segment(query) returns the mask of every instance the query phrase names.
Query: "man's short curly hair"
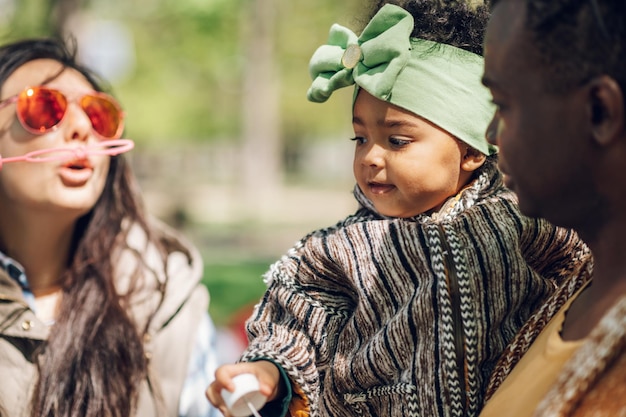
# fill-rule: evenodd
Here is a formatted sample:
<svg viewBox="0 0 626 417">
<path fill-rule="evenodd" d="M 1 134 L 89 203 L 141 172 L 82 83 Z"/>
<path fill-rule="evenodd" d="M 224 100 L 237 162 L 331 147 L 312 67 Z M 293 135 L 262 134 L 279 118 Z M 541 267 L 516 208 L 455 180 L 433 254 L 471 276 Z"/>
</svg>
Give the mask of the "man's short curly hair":
<svg viewBox="0 0 626 417">
<path fill-rule="evenodd" d="M 624 49 L 626 38 L 626 1 L 622 0 L 513 0 L 526 2 L 526 19 L 525 26 L 530 36 L 530 40 L 537 49 L 540 62 L 546 69 L 546 88 L 554 92 L 563 92 L 603 74 L 609 75 L 619 83 L 623 91 L 626 91 L 626 53 Z M 493 7 L 504 0 L 492 0 Z"/>
</svg>

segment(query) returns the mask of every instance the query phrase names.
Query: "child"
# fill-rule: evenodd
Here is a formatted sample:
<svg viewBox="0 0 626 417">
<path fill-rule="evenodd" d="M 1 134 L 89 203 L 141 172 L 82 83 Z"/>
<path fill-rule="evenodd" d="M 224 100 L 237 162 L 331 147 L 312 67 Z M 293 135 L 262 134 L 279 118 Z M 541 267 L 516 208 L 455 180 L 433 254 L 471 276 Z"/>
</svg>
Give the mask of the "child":
<svg viewBox="0 0 626 417">
<path fill-rule="evenodd" d="M 268 416 L 305 413 L 315 416 L 475 416 L 479 411 L 486 381 L 501 351 L 530 314 L 553 290 L 555 282 L 570 274 L 586 251 L 575 233 L 520 215 L 513 194 L 504 187 L 495 163 L 494 150 L 483 136 L 493 112 L 487 90 L 481 86 L 482 58 L 458 45 L 480 52 L 482 40 L 477 31 L 453 32 L 458 22 L 441 18 L 465 16 L 465 28 L 476 28 L 488 18 L 483 7 L 475 9 L 458 2 L 438 9 L 415 1 L 413 14 L 396 5 L 383 5 L 359 36 L 336 24 L 330 30 L 329 45 L 321 46 L 311 59 L 312 84 L 307 96 L 314 102 L 325 101 L 335 89 L 355 84 L 353 108 L 355 194 L 361 209 L 334 226 L 308 234 L 266 273 L 268 290 L 248 321 L 249 345 L 240 364 L 221 366 L 206 395 L 228 416 L 220 392 L 233 389 L 232 376 L 243 373 L 255 373 L 269 401 L 260 413 Z M 438 23 L 448 38 L 426 40 Z"/>
</svg>

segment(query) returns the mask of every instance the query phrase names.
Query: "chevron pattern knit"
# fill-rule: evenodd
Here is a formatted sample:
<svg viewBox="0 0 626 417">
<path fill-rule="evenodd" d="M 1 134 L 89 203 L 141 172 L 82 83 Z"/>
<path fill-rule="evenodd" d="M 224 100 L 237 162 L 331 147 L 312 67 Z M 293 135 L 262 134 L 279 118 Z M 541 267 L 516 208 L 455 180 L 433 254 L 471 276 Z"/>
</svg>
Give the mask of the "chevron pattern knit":
<svg viewBox="0 0 626 417">
<path fill-rule="evenodd" d="M 273 265 L 264 277 L 269 287 L 247 323 L 249 346 L 241 360 L 270 359 L 282 366 L 294 384 L 309 400 L 311 417 L 377 416 L 472 417 L 478 414 L 488 379 L 501 352 L 536 308 L 552 294 L 556 285 L 571 273 L 578 260 L 586 254 L 586 249 L 576 235 L 540 220 L 526 218 L 520 214 L 512 193 L 504 188 L 494 164 L 487 164 L 476 181 L 448 202 L 439 213 L 408 219 L 385 218 L 364 207 L 351 216 L 332 227 L 315 231 L 306 236 Z"/>
<path fill-rule="evenodd" d="M 442 363 L 445 370 L 450 398 L 450 409 L 452 416 L 457 417 L 463 416 L 466 404 L 465 391 L 465 358 L 458 349 L 457 343 L 464 343 L 463 339 L 458 341 L 456 325 L 462 327 L 462 323 L 458 322 L 458 318 L 455 313 L 460 313 L 460 304 L 454 297 L 459 290 L 451 288 L 451 283 L 455 286 L 463 279 L 467 280 L 466 276 L 451 277 L 451 271 L 458 262 L 453 262 L 453 258 L 458 258 L 461 252 L 458 242 L 448 236 L 443 236 L 436 225 L 427 225 L 428 244 L 432 249 L 433 271 L 436 277 L 438 292 L 438 300 L 441 307 L 442 316 L 441 325 L 443 330 L 442 341 L 445 354 Z"/>
</svg>

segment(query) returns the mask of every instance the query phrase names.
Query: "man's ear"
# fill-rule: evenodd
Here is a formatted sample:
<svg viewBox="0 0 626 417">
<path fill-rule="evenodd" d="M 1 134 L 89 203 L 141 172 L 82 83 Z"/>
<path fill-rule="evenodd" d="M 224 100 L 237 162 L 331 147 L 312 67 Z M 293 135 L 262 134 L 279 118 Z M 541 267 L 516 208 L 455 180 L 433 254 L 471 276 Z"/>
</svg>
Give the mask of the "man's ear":
<svg viewBox="0 0 626 417">
<path fill-rule="evenodd" d="M 604 75 L 592 79 L 588 84 L 589 121 L 590 120 L 593 137 L 596 143 L 601 146 L 607 146 L 619 136 L 624 134 L 624 94 L 619 84 L 611 77 Z"/>
<path fill-rule="evenodd" d="M 468 172 L 472 172 L 482 166 L 486 159 L 486 155 L 471 147 L 466 147 L 461 161 L 461 170 Z"/>
</svg>

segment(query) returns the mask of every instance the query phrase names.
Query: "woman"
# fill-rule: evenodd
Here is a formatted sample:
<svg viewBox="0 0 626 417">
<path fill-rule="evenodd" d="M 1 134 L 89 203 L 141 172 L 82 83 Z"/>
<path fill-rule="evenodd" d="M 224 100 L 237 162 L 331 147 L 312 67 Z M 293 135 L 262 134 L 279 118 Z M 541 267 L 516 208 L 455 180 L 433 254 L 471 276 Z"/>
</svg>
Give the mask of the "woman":
<svg viewBox="0 0 626 417">
<path fill-rule="evenodd" d="M 0 280 L 0 403 L 10 416 L 169 416 L 210 414 L 203 392 L 208 373 L 188 372 L 191 363 L 216 359 L 209 352 L 208 338 L 198 339 L 207 333 L 210 323 L 207 312 L 208 293 L 200 283 L 202 264 L 196 249 L 170 229 L 145 214 L 133 174 L 122 153 L 132 147 L 132 141 L 119 139 L 123 131 L 123 113 L 114 98 L 104 94 L 96 76 L 76 61 L 73 52 L 58 40 L 24 40 L 0 48 Z"/>
</svg>

